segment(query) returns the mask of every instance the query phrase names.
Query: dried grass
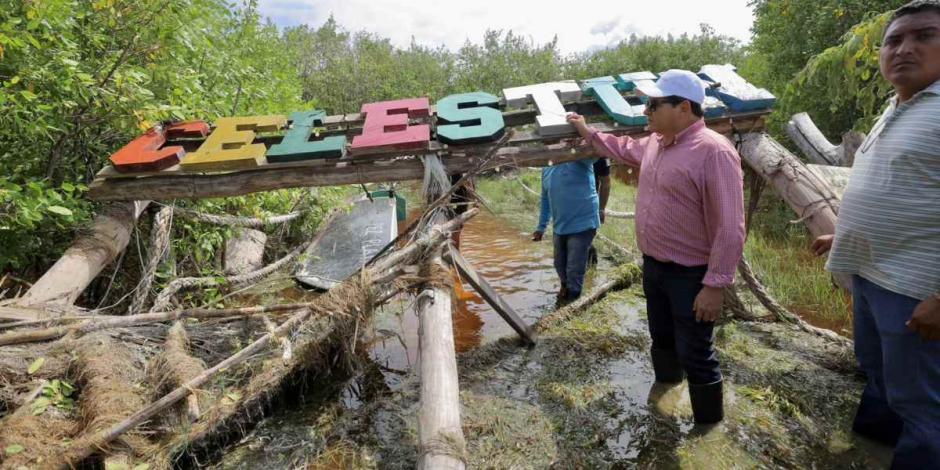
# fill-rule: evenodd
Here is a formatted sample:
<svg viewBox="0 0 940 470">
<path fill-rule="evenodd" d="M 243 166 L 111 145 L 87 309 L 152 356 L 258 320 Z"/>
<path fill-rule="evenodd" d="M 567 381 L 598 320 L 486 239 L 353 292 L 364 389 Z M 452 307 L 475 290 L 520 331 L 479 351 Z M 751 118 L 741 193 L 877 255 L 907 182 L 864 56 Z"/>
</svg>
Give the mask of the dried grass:
<svg viewBox="0 0 940 470">
<path fill-rule="evenodd" d="M 36 416 L 27 411 L 10 416 L 0 424 L 0 468 L 44 468 L 52 461 L 55 455 L 65 449 L 69 438 L 73 435 L 79 424 L 75 421 L 59 413 L 49 412 Z M 17 453 L 10 452 L 20 445 L 23 450 Z"/>
<path fill-rule="evenodd" d="M 189 338 L 186 331 L 181 322 L 176 322 L 169 330 L 164 345 L 163 351 L 152 359 L 148 365 L 148 382 L 153 385 L 152 396 L 157 399 L 181 385 L 204 372 L 206 364 L 190 355 L 189 349 Z M 199 416 L 190 416 L 186 409 L 187 404 L 181 403 L 176 408 L 178 412 L 174 419 L 167 415 L 167 424 L 174 425 L 184 425 L 189 423 L 191 419 Z M 196 390 L 194 394 L 198 399 L 203 398 L 199 404 L 198 408 L 202 408 L 206 401 L 203 394 Z"/>
<path fill-rule="evenodd" d="M 144 388 L 140 385 L 143 379 L 142 368 L 133 359 L 130 351 L 124 346 L 105 334 L 90 334 L 76 341 L 76 358 L 73 364 L 74 375 L 81 391 L 79 403 L 83 435 L 74 443 L 73 448 L 81 448 L 83 441 L 93 434 L 103 431 L 120 422 L 147 404 Z M 111 451 L 118 454 L 128 454 L 142 460 L 153 453 L 153 446 L 140 429 L 126 434 L 112 445 Z"/>
</svg>

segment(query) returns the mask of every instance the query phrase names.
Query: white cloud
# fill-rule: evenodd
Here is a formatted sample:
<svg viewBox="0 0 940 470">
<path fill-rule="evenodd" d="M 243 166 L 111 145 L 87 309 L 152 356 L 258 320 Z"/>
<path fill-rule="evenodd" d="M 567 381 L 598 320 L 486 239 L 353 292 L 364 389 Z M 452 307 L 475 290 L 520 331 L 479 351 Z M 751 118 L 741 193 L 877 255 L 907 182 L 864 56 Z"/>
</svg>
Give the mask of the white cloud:
<svg viewBox="0 0 940 470">
<path fill-rule="evenodd" d="M 595 35 L 606 35 L 615 29 L 621 19 L 618 17 L 609 21 L 603 21 L 596 24 L 590 29 L 590 34 Z"/>
<path fill-rule="evenodd" d="M 321 26 L 332 13 L 338 23 L 350 31 L 365 30 L 390 39 L 398 46 L 408 46 L 413 36 L 419 44 L 434 46 L 443 45 L 455 51 L 467 40 L 480 42 L 486 29 L 511 29 L 540 43 L 548 42 L 557 34 L 560 49 L 565 53 L 584 51 L 600 43 L 608 43 L 606 36 L 600 42 L 598 36 L 619 35 L 617 28 L 623 21 L 627 34 L 654 35 L 697 33 L 702 23 L 711 24 L 718 33 L 734 37 L 746 42 L 749 38 L 753 15 L 747 0 L 723 0 L 719 9 L 715 3 L 698 0 L 659 0 L 655 2 L 596 0 L 587 4 L 576 2 L 561 3 L 530 0 L 477 0 L 473 2 L 459 2 L 447 0 L 261 0 L 261 12 L 283 27 L 306 23 L 314 27 Z"/>
</svg>

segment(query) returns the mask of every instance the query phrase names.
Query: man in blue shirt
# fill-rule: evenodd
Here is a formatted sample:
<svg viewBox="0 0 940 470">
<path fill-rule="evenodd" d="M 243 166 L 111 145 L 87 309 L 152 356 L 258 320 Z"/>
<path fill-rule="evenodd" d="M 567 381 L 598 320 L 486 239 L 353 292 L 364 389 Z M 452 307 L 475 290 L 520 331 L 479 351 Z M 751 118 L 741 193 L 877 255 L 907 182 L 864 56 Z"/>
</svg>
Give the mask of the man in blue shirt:
<svg viewBox="0 0 940 470">
<path fill-rule="evenodd" d="M 569 301 L 577 298 L 581 295 L 588 259 L 588 253 L 600 223 L 598 194 L 595 185 L 595 179 L 593 167 L 595 160 L 591 159 L 566 163 L 544 168 L 542 174 L 541 210 L 538 226 L 532 237 L 533 241 L 541 241 L 550 219 L 553 223 L 554 265 L 561 281 L 559 301 Z"/>
</svg>

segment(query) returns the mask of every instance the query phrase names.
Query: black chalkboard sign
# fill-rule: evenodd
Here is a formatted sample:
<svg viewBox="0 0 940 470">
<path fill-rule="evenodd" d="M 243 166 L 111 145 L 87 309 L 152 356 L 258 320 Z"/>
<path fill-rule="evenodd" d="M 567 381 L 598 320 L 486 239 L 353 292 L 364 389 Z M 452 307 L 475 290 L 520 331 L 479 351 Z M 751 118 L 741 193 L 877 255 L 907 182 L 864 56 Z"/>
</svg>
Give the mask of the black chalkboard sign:
<svg viewBox="0 0 940 470">
<path fill-rule="evenodd" d="M 309 248 L 294 274 L 297 281 L 306 286 L 326 290 L 342 282 L 357 271 L 380 250 L 394 239 L 397 234 L 396 200 L 388 198 L 374 198 L 374 201 L 364 200 L 355 202 L 350 211 L 337 217 L 326 227 L 320 240 Z"/>
</svg>

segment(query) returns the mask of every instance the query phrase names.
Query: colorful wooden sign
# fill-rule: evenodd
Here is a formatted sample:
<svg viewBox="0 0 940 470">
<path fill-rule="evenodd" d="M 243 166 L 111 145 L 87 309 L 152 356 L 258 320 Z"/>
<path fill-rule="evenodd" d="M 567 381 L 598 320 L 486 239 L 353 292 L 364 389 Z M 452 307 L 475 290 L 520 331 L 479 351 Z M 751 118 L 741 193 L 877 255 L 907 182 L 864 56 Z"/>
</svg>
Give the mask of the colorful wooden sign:
<svg viewBox="0 0 940 470">
<path fill-rule="evenodd" d="M 428 98 L 408 99 L 367 104 L 362 106 L 361 111 L 365 116 L 362 135 L 354 137 L 350 151 L 354 154 L 372 153 L 389 150 L 416 150 L 427 149 L 430 141 L 430 126 L 426 124 L 409 125 L 409 120 L 424 117 L 430 117 L 430 107 Z"/>
<path fill-rule="evenodd" d="M 624 125 L 646 125 L 648 120 L 644 113 L 645 104 L 637 98 L 633 98 L 635 102 L 631 103 L 620 93 L 620 89 L 625 88 L 625 83 L 613 77 L 601 77 L 582 82 L 582 88 L 586 96 L 593 97 L 613 120 Z"/>
<path fill-rule="evenodd" d="M 253 144 L 255 137 L 255 132 L 275 132 L 286 126 L 286 119 L 282 116 L 253 116 L 251 117 L 236 117 L 219 119 L 216 128 L 197 151 L 185 156 L 180 163 L 181 167 L 189 171 L 208 170 L 233 170 L 257 167 L 265 163 L 266 147 L 262 144 Z"/>
<path fill-rule="evenodd" d="M 726 104 L 731 111 L 742 112 L 771 108 L 776 102 L 775 96 L 765 89 L 758 88 L 748 82 L 736 72 L 736 68 L 732 65 L 704 65 L 698 75 L 703 79 L 718 86 L 706 89 L 710 95 L 716 97 Z"/>
<path fill-rule="evenodd" d="M 505 123 L 499 107 L 499 97 L 483 92 L 475 92 L 448 96 L 436 103 L 437 122 L 436 131 L 438 141 L 449 144 L 463 144 L 485 142 L 497 140 L 503 135 L 505 128 Z"/>
<path fill-rule="evenodd" d="M 568 133 L 573 131 L 573 127 L 567 123 L 566 112 L 561 100 L 574 100 L 579 98 L 582 90 L 574 80 L 554 82 L 504 89 L 503 93 L 507 107 L 514 108 L 524 107 L 531 103 L 538 109 L 539 114 L 536 118 L 539 134 L 545 136 Z"/>
<path fill-rule="evenodd" d="M 345 155 L 347 139 L 345 136 L 333 136 L 310 141 L 314 128 L 324 126 L 323 122 L 326 117 L 325 111 L 316 110 L 307 112 L 296 112 L 291 114 L 289 120 L 291 124 L 290 129 L 279 144 L 274 145 L 267 151 L 266 158 L 269 163 L 278 163 L 327 158 L 340 158 Z"/>
<path fill-rule="evenodd" d="M 120 172 L 138 172 L 159 171 L 178 164 L 185 153 L 181 146 L 173 146 L 162 148 L 168 138 L 199 137 L 206 137 L 209 133 L 209 125 L 202 121 L 194 121 L 173 124 L 165 128 L 159 126 L 151 129 L 128 144 L 111 156 L 112 165 Z"/>
<path fill-rule="evenodd" d="M 313 131 L 326 125 L 327 116 L 324 110 L 295 112 L 288 115 L 220 118 L 211 134 L 206 122 L 196 121 L 152 129 L 111 156 L 113 167 L 123 173 L 159 171 L 177 164 L 185 171 L 226 171 L 318 159 L 357 158 L 365 155 L 413 151 L 417 153 L 430 150 L 432 135 L 443 145 L 472 145 L 495 141 L 504 134 L 506 126 L 505 112 L 515 108 L 535 107 L 537 132 L 542 137 L 573 135 L 575 130 L 566 121 L 566 103 L 571 110 L 583 105 L 572 103 L 584 96 L 592 99 L 611 120 L 627 126 L 644 126 L 647 121 L 644 111 L 646 99 L 633 93 L 639 83 L 657 81 L 657 75 L 647 71 L 588 79 L 578 82 L 571 80 L 502 89 L 503 100 L 489 93 L 475 92 L 451 95 L 437 101 L 434 116 L 427 97 L 364 104 L 360 109 L 363 116 L 361 134 L 353 137 L 350 146 L 345 135 L 336 135 L 336 128 L 329 136 L 321 137 Z M 732 65 L 705 65 L 698 75 L 710 85 L 704 108 L 707 119 L 769 108 L 775 104 L 775 97 L 766 90 L 755 87 L 739 76 Z M 187 155 L 179 144 L 165 147 L 167 141 L 185 137 L 206 138 L 196 151 Z M 279 142 L 276 136 L 266 136 L 264 140 L 270 147 L 255 140 L 258 132 L 283 134 Z M 355 134 L 356 116 L 346 116 L 352 124 L 350 135 Z M 511 122 L 518 126 L 520 113 L 516 113 Z"/>
</svg>

